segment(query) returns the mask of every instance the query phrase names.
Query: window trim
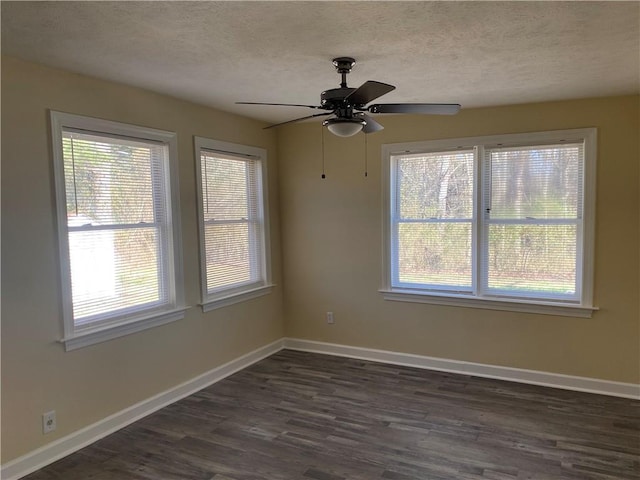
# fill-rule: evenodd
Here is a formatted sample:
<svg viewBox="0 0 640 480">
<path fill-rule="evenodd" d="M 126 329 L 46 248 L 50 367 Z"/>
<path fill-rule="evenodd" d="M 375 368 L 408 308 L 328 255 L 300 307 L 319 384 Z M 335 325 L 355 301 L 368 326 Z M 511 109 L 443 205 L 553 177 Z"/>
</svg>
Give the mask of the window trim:
<svg viewBox="0 0 640 480">
<path fill-rule="evenodd" d="M 389 189 L 390 201 L 388 205 L 389 211 L 389 227 L 395 215 L 398 215 L 397 225 L 404 223 L 418 223 L 422 224 L 439 223 L 466 223 L 470 225 L 472 234 L 472 244 L 476 244 L 478 222 L 476 212 L 476 198 L 474 200 L 471 218 L 422 219 L 402 220 L 400 212 L 393 212 L 397 199 L 397 188 L 390 188 L 397 185 L 396 171 L 391 171 L 390 161 L 388 171 L 390 178 Z M 411 287 L 409 283 L 404 286 L 397 286 L 392 290 L 396 291 L 405 290 L 409 291 L 432 292 L 436 295 L 459 295 L 471 294 L 476 288 L 476 275 L 472 275 L 470 286 L 449 286 L 432 284 L 429 288 L 419 289 Z M 457 147 L 433 150 L 428 153 L 452 153 L 457 150 L 467 153 L 473 152 L 474 157 L 478 152 L 472 148 Z M 398 249 L 397 238 L 397 231 L 395 238 L 397 243 L 393 243 L 393 233 L 390 228 L 389 235 L 390 259 L 396 257 Z M 389 261 L 390 270 L 389 287 L 393 284 L 393 279 L 399 280 L 398 265 Z M 474 194 L 477 189 L 478 174 L 477 170 L 478 164 L 474 160 L 473 181 Z M 475 271 L 477 260 L 476 249 L 472 247 L 471 256 L 472 272 Z"/>
<path fill-rule="evenodd" d="M 385 300 L 423 303 L 565 316 L 590 317 L 598 308 L 593 306 L 595 234 L 597 128 L 581 128 L 577 129 L 458 138 L 382 145 L 383 227 L 383 266 L 380 292 Z M 575 275 L 581 275 L 581 284 L 582 295 L 580 301 L 555 301 L 532 298 L 523 298 L 444 292 L 392 287 L 392 276 L 394 267 L 392 263 L 392 212 L 395 189 L 392 184 L 393 176 L 391 159 L 393 155 L 475 148 L 479 159 L 484 156 L 484 148 L 501 145 L 505 147 L 518 146 L 543 145 L 555 142 L 584 142 L 583 203 L 583 229 L 582 256 Z M 484 187 L 482 183 L 481 161 L 476 162 L 474 183 L 475 219 L 479 218 L 482 207 Z M 482 221 L 475 220 L 474 236 L 472 284 L 480 285 L 480 269 L 477 263 L 478 240 L 481 236 Z"/>
<path fill-rule="evenodd" d="M 182 242 L 180 218 L 178 169 L 177 162 L 177 133 L 91 117 L 66 113 L 50 110 L 51 135 L 56 205 L 56 220 L 59 255 L 61 300 L 64 336 L 60 341 L 68 351 L 102 342 L 182 319 L 186 310 L 183 287 L 184 279 L 182 257 Z M 141 310 L 137 309 L 131 314 L 124 313 L 92 324 L 75 324 L 73 316 L 73 305 L 69 243 L 69 229 L 67 224 L 66 191 L 63 151 L 63 129 L 82 130 L 107 137 L 111 136 L 128 137 L 138 140 L 160 142 L 168 148 L 165 181 L 168 194 L 165 200 L 168 220 L 172 230 L 171 234 L 166 236 L 169 243 L 167 247 L 170 257 L 167 262 L 168 302 L 163 305 Z"/>
<path fill-rule="evenodd" d="M 262 148 L 243 145 L 198 136 L 194 136 L 194 154 L 196 169 L 196 179 L 200 276 L 201 290 L 201 309 L 205 312 L 242 302 L 271 293 L 274 286 L 271 275 L 271 257 L 268 192 L 267 161 L 267 151 Z M 207 283 L 204 210 L 204 195 L 202 181 L 201 150 L 213 151 L 225 155 L 248 158 L 259 161 L 260 177 L 260 195 L 262 215 L 262 232 L 263 236 L 262 247 L 262 280 L 219 290 L 213 293 L 208 292 Z"/>
</svg>

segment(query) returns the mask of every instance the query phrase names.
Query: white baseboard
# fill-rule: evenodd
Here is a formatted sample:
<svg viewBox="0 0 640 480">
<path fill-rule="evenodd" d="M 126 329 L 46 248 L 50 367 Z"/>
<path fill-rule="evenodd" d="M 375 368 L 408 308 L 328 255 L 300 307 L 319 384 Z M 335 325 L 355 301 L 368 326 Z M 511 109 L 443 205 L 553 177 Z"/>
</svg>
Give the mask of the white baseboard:
<svg viewBox="0 0 640 480">
<path fill-rule="evenodd" d="M 425 356 L 321 342 L 292 338 L 284 338 L 284 348 L 288 349 L 334 355 L 432 370 L 490 378 L 584 392 L 635 399 L 640 399 L 640 385 L 636 384 L 617 382 L 585 377 L 574 376 L 531 370 L 483 364 Z"/>
<path fill-rule="evenodd" d="M 257 349 L 177 386 L 136 404 L 128 408 L 31 452 L 5 464 L 0 469 L 0 478 L 4 480 L 13 480 L 18 479 L 70 454 L 164 407 L 217 382 L 236 372 L 277 352 L 283 348 L 283 338 L 272 343 Z"/>
<path fill-rule="evenodd" d="M 489 365 L 396 352 L 291 338 L 283 338 L 253 351 L 177 386 L 119 412 L 7 463 L 0 467 L 0 480 L 16 480 L 74 452 L 162 408 L 221 380 L 285 348 L 289 349 L 375 361 L 385 363 L 517 382 L 635 399 L 640 399 L 640 385 L 507 367 Z"/>
</svg>

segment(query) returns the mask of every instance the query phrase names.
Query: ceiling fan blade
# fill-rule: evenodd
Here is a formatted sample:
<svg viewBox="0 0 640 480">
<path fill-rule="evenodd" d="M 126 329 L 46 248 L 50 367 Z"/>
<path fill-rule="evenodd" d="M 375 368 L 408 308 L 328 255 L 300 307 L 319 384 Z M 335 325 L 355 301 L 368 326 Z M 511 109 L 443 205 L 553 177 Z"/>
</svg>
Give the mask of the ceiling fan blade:
<svg viewBox="0 0 640 480">
<path fill-rule="evenodd" d="M 363 105 L 385 94 L 390 92 L 396 88 L 395 86 L 371 80 L 364 83 L 345 98 L 350 104 L 357 105 Z"/>
<path fill-rule="evenodd" d="M 235 102 L 235 104 L 252 105 L 257 105 L 280 106 L 285 106 L 304 107 L 316 109 L 321 109 L 324 107 L 318 106 L 309 105 L 297 104 L 293 104 L 275 103 L 253 102 Z"/>
<path fill-rule="evenodd" d="M 368 107 L 367 110 L 372 113 L 406 113 L 425 114 L 448 115 L 453 115 L 458 113 L 462 107 L 458 104 L 430 104 L 406 103 L 404 104 L 375 104 Z"/>
<path fill-rule="evenodd" d="M 364 114 L 358 115 L 365 120 L 366 124 L 362 130 L 365 134 L 374 133 L 384 129 L 384 127 L 371 117 L 363 113 Z"/>
<path fill-rule="evenodd" d="M 281 126 L 283 125 L 297 122 L 316 117 L 323 116 L 331 115 L 335 112 L 328 112 L 326 113 L 321 113 L 303 117 L 283 122 L 271 125 L 264 127 L 264 129 L 268 129 Z"/>
</svg>

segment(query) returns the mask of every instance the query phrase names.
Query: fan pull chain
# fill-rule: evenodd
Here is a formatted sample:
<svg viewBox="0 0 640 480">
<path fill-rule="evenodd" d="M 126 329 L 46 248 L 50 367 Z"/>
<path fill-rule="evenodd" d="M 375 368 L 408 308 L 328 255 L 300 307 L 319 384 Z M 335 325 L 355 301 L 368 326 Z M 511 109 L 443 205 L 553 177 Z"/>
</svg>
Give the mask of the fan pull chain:
<svg viewBox="0 0 640 480">
<path fill-rule="evenodd" d="M 322 164 L 322 173 L 321 178 L 324 179 L 326 178 L 325 171 L 325 163 L 324 140 L 324 131 L 325 129 L 322 123 L 320 123 L 321 129 L 321 144 Z"/>
<path fill-rule="evenodd" d="M 365 147 L 365 167 L 364 176 L 367 177 L 368 175 L 368 141 L 367 143 L 368 137 L 366 133 L 364 133 Z"/>
</svg>

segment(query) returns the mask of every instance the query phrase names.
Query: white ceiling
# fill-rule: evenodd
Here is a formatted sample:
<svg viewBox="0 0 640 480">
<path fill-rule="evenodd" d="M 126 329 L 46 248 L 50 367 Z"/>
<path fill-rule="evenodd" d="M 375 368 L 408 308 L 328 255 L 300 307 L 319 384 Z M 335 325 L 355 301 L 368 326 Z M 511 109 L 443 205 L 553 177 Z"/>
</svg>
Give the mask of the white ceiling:
<svg viewBox="0 0 640 480">
<path fill-rule="evenodd" d="M 330 60 L 337 56 L 353 56 L 358 62 L 347 81 L 353 88 L 370 79 L 393 84 L 398 88 L 378 101 L 383 102 L 422 102 L 461 103 L 463 108 L 634 93 L 640 92 L 640 2 L 162 2 L 1 2 L 2 53 L 84 74 L 132 85 L 274 123 L 314 113 L 309 110 L 289 107 L 237 106 L 234 101 L 252 101 L 318 104 L 321 90 L 338 87 L 339 79 Z"/>
</svg>

